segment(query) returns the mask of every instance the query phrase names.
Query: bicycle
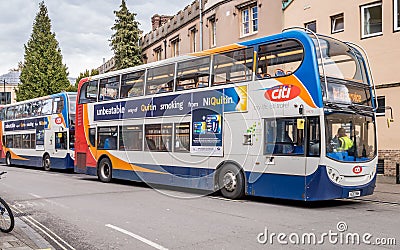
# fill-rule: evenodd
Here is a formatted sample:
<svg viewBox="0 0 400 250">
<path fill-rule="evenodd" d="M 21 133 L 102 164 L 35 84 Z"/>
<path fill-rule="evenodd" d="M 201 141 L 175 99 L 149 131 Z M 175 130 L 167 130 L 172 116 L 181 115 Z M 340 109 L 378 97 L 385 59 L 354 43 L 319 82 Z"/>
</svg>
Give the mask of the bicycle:
<svg viewBox="0 0 400 250">
<path fill-rule="evenodd" d="M 14 220 L 14 216 L 8 204 L 0 197 L 0 231 L 6 233 L 8 233 L 12 231 L 14 227 L 15 222 Z M 1 180 L 1 176 L 7 172 L 1 172 L 0 174 L 0 178 Z"/>
</svg>

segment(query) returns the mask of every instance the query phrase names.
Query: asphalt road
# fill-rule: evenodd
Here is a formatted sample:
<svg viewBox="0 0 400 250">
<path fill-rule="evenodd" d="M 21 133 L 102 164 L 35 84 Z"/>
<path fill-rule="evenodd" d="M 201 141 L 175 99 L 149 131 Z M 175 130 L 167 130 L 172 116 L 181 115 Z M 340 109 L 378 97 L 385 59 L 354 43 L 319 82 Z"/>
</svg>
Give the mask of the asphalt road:
<svg viewBox="0 0 400 250">
<path fill-rule="evenodd" d="M 388 241 L 394 238 L 400 245 L 400 203 L 392 202 L 386 203 L 357 200 L 340 200 L 308 204 L 297 202 L 258 198 L 248 198 L 238 201 L 227 200 L 217 195 L 203 195 L 197 192 L 187 192 L 162 188 L 156 190 L 145 185 L 131 182 L 103 183 L 98 182 L 96 177 L 62 172 L 45 172 L 41 170 L 0 166 L 0 171 L 8 171 L 7 177 L 0 181 L 0 196 L 8 200 L 18 212 L 18 216 L 33 222 L 41 228 L 33 227 L 51 241 L 51 238 L 63 245 L 52 244 L 59 249 L 277 249 L 281 248 L 306 249 L 331 249 L 339 246 L 345 248 L 376 249 L 378 245 L 372 245 L 378 237 Z M 347 244 L 346 239 L 351 234 L 360 236 L 360 244 Z M 308 244 L 310 234 L 316 236 L 316 244 Z M 385 245 L 381 249 L 395 249 L 395 246 Z M 363 243 L 363 237 L 367 238 L 370 245 Z M 303 237 L 306 244 L 302 244 Z"/>
</svg>

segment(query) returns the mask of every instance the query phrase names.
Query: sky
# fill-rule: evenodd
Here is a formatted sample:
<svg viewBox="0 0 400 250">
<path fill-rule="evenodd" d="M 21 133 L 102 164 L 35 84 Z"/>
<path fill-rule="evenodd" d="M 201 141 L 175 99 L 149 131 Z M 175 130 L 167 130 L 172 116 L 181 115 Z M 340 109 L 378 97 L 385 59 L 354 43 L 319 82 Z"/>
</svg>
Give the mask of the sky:
<svg viewBox="0 0 400 250">
<path fill-rule="evenodd" d="M 63 57 L 63 63 L 68 66 L 69 77 L 76 77 L 85 70 L 99 67 L 102 63 L 104 58 L 107 60 L 111 58 L 113 54 L 110 46 L 109 41 L 113 32 L 111 29 L 115 22 L 115 18 L 114 11 L 119 9 L 122 0 L 45 0 L 52 26 L 52 32 L 55 32 Z M 18 62 L 23 61 L 24 57 L 24 46 L 28 41 L 31 35 L 33 22 L 38 11 L 40 0 L 0 0 L 0 9 L 2 10 L 0 14 L 0 75 L 7 73 L 10 69 L 17 68 Z M 151 29 L 151 17 L 156 14 L 174 15 L 194 0 L 126 0 L 127 6 L 130 12 L 137 13 L 136 20 L 140 22 L 140 28 L 147 34 Z"/>
</svg>

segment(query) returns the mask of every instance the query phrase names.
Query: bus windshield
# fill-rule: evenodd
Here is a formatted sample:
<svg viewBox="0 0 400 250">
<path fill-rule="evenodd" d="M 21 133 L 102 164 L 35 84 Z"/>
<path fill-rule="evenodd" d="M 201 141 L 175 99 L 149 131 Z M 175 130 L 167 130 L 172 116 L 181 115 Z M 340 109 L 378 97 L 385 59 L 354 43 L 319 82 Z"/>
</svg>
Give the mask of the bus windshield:
<svg viewBox="0 0 400 250">
<path fill-rule="evenodd" d="M 368 80 L 366 76 L 366 70 L 362 55 L 355 49 L 344 43 L 329 37 L 319 36 L 319 41 L 323 57 L 324 68 L 323 70 L 321 66 L 320 53 L 319 49 L 317 49 L 318 60 L 319 64 L 319 71 L 322 76 L 324 72 L 327 77 L 329 77 L 344 80 L 348 80 L 360 83 L 368 84 Z M 314 38 L 313 40 L 315 45 L 318 47 L 318 41 Z"/>
<path fill-rule="evenodd" d="M 373 117 L 363 115 L 340 113 L 332 113 L 327 115 L 325 120 L 326 124 L 326 133 L 327 143 L 326 148 L 327 156 L 332 159 L 345 162 L 363 162 L 372 160 L 376 155 L 376 146 L 375 125 Z"/>
</svg>

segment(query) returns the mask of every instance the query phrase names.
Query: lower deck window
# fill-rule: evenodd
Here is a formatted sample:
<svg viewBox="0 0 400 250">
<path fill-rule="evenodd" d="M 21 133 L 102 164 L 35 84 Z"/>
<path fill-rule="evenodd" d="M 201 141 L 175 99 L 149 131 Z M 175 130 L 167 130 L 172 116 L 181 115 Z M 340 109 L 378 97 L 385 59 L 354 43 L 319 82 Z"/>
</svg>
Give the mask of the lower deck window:
<svg viewBox="0 0 400 250">
<path fill-rule="evenodd" d="M 99 128 L 98 129 L 98 146 L 97 144 L 98 149 L 104 149 L 115 150 L 117 149 L 117 145 L 118 131 L 117 127 L 101 127 Z"/>
<path fill-rule="evenodd" d="M 135 151 L 141 151 L 143 147 L 142 148 L 143 136 L 143 129 L 142 125 L 133 125 L 131 126 L 120 126 L 119 147 L 120 150 Z"/>
<path fill-rule="evenodd" d="M 149 125 L 145 125 L 145 142 L 146 150 L 155 151 L 171 151 L 172 147 L 172 124 L 153 124 Z"/>
</svg>

